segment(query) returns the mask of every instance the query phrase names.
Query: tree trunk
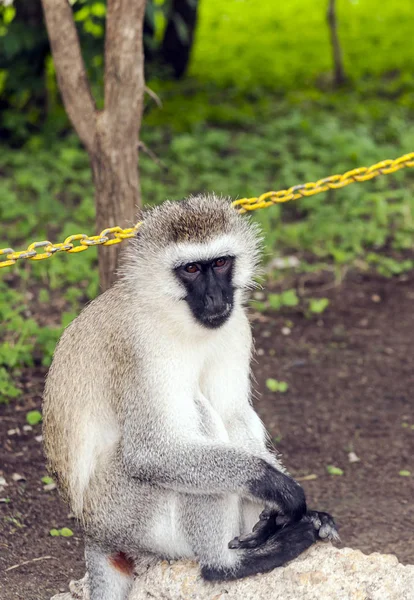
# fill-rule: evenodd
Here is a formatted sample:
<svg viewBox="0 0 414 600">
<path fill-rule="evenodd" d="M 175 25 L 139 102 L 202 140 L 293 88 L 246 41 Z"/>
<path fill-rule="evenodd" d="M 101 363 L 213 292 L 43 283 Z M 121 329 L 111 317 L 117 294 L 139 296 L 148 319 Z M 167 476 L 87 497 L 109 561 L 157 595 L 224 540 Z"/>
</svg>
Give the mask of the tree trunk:
<svg viewBox="0 0 414 600">
<path fill-rule="evenodd" d="M 97 132 L 94 149 L 91 155 L 91 164 L 95 189 L 96 227 L 98 234 L 105 228 L 119 225 L 123 227 L 130 227 L 135 224 L 140 205 L 140 192 L 138 170 L 138 144 L 136 130 L 131 130 L 121 145 L 115 145 L 109 134 L 106 124 L 105 113 L 101 113 L 98 117 L 97 124 Z M 107 289 L 116 278 L 116 273 L 120 244 L 109 246 L 100 246 L 98 255 L 100 282 L 103 290 Z"/>
<path fill-rule="evenodd" d="M 41 27 L 43 22 L 42 6 L 40 0 L 16 0 L 14 3 L 14 7 L 16 11 L 16 19 L 23 22 L 31 27 Z"/>
<path fill-rule="evenodd" d="M 66 110 L 81 140 L 89 153 L 95 187 L 96 222 L 98 233 L 105 228 L 114 226 L 129 227 L 135 222 L 137 210 L 140 206 L 140 197 L 138 167 L 138 146 L 143 104 L 144 83 L 143 26 L 145 0 L 107 0 L 105 50 L 105 105 L 103 111 L 97 111 L 89 86 L 72 12 L 68 0 L 42 0 L 59 86 Z M 99 269 L 101 288 L 106 290 L 115 280 L 119 245 L 99 247 Z"/>
<path fill-rule="evenodd" d="M 168 64 L 172 66 L 176 78 L 180 78 L 184 74 L 188 64 L 193 43 L 197 19 L 198 0 L 172 0 L 168 21 L 164 36 L 161 50 L 164 61 Z"/>
<path fill-rule="evenodd" d="M 329 0 L 327 18 L 330 31 L 333 58 L 334 72 L 334 82 L 336 86 L 343 85 L 347 80 L 342 59 L 342 53 L 337 29 L 336 8 L 336 0 Z"/>
</svg>

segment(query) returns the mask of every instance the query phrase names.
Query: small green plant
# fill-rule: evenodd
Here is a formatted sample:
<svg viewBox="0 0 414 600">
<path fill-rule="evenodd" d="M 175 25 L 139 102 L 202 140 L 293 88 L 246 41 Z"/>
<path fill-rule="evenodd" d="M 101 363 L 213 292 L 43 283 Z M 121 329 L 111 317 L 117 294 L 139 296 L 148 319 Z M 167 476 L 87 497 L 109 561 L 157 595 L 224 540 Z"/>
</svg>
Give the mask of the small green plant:
<svg viewBox="0 0 414 600">
<path fill-rule="evenodd" d="M 42 414 L 37 410 L 31 410 L 33 411 L 29 411 L 26 415 L 26 420 L 29 425 L 34 426 L 38 424 L 42 421 Z"/>
<path fill-rule="evenodd" d="M 324 312 L 329 305 L 330 301 L 326 298 L 309 298 L 308 301 L 308 311 L 312 314 L 320 314 Z"/>
<path fill-rule="evenodd" d="M 345 473 L 344 472 L 341 468 L 331 465 L 327 465 L 326 469 L 329 474 L 335 476 L 341 476 Z"/>
<path fill-rule="evenodd" d="M 60 536 L 65 537 L 71 537 L 74 535 L 72 530 L 68 528 L 66 528 L 58 529 L 54 528 L 49 531 L 49 533 L 52 537 L 56 537 Z"/>
<path fill-rule="evenodd" d="M 411 472 L 408 470 L 400 470 L 399 473 L 400 476 L 409 477 L 411 476 Z"/>
<path fill-rule="evenodd" d="M 262 313 L 266 311 L 267 307 L 267 306 L 266 302 L 255 300 L 251 300 L 250 303 L 250 307 L 251 305 L 252 309 Z"/>
<path fill-rule="evenodd" d="M 4 367 L 0 366 L 0 404 L 8 402 L 8 399 L 17 397 L 21 394 L 21 390 L 16 387 L 12 382 L 10 375 Z"/>
<path fill-rule="evenodd" d="M 41 288 L 39 292 L 38 298 L 40 303 L 49 303 L 50 301 L 50 295 L 49 291 L 45 288 Z"/>
<path fill-rule="evenodd" d="M 367 260 L 369 264 L 375 266 L 376 270 L 382 275 L 386 277 L 390 277 L 400 275 L 413 269 L 414 267 L 414 261 L 410 259 L 398 260 L 392 257 L 382 255 L 374 253 L 369 253 L 367 256 Z"/>
<path fill-rule="evenodd" d="M 48 476 L 45 476 L 41 478 L 42 483 L 46 484 L 44 485 L 49 485 L 53 483 L 54 483 L 54 481 L 52 477 Z"/>
<path fill-rule="evenodd" d="M 60 534 L 59 530 L 58 530 L 54 528 L 50 530 L 49 533 L 52 537 L 56 537 L 60 536 Z"/>
<path fill-rule="evenodd" d="M 267 299 L 269 305 L 271 309 L 275 310 L 279 310 L 284 307 L 296 307 L 299 303 L 299 299 L 295 290 L 294 289 L 290 289 L 278 294 L 269 294 Z"/>
<path fill-rule="evenodd" d="M 67 528 L 62 528 L 60 531 L 60 535 L 64 537 L 71 537 L 73 536 L 73 532 L 71 529 Z"/>
<path fill-rule="evenodd" d="M 19 371 L 24 367 L 30 366 L 39 361 L 46 367 L 50 364 L 56 343 L 62 331 L 63 326 L 51 327 L 42 327 L 32 318 L 26 316 L 28 308 L 26 293 L 10 288 L 0 279 L 0 403 L 4 403 L 20 394 L 18 387 L 13 383 L 13 379 L 18 377 Z M 44 301 L 49 296 L 47 290 L 43 297 Z M 42 294 L 40 289 L 39 298 Z"/>
<path fill-rule="evenodd" d="M 288 389 L 288 385 L 286 382 L 277 380 L 272 378 L 268 378 L 266 381 L 266 387 L 272 392 L 276 392 L 285 393 Z"/>
</svg>

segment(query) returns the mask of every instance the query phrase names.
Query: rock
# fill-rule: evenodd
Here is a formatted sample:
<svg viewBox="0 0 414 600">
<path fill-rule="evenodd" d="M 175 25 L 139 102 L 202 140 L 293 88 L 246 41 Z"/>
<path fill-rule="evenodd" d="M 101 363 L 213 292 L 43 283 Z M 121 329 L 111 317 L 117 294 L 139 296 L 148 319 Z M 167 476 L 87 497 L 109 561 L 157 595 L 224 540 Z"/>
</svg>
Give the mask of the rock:
<svg viewBox="0 0 414 600">
<path fill-rule="evenodd" d="M 181 561 L 170 563 L 163 561 L 150 568 L 135 581 L 129 600 L 327 600 L 414 600 L 414 565 L 401 565 L 395 556 L 376 553 L 366 556 L 360 551 L 347 548 L 338 549 L 329 544 L 319 543 L 286 566 L 265 574 L 237 581 L 212 584 L 206 583 L 201 579 L 197 564 L 193 562 Z M 71 593 L 55 595 L 52 600 L 88 600 L 85 579 L 80 582 L 71 582 Z"/>
<path fill-rule="evenodd" d="M 360 458 L 356 455 L 356 453 L 351 451 L 351 452 L 348 453 L 348 459 L 350 463 L 353 463 L 360 462 Z"/>
</svg>

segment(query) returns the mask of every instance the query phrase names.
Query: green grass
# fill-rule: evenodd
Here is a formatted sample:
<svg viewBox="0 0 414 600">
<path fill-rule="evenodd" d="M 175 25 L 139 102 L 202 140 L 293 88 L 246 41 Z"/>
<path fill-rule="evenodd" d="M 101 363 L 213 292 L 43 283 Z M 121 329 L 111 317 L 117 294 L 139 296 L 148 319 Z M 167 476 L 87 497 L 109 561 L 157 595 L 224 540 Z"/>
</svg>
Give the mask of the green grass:
<svg viewBox="0 0 414 600">
<path fill-rule="evenodd" d="M 199 25 L 190 73 L 203 82 L 214 82 L 224 86 L 233 85 L 245 89 L 261 85 L 273 88 L 301 88 L 311 85 L 320 75 L 331 71 L 331 53 L 326 18 L 327 0 L 291 0 L 283 2 L 259 2 L 255 0 L 201 0 Z M 414 70 L 414 53 L 409 49 L 411 45 L 414 10 L 412 0 L 379 3 L 374 0 L 338 0 L 337 14 L 345 68 L 351 78 L 357 80 L 366 75 L 380 75 L 387 71 L 400 70 L 409 73 Z"/>
</svg>

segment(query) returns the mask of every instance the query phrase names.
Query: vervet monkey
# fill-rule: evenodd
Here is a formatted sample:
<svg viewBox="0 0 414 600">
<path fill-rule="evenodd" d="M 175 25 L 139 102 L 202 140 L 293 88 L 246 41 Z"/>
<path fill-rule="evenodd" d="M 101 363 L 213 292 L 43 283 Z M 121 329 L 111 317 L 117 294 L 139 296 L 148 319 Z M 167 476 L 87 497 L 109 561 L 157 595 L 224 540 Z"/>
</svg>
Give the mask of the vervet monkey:
<svg viewBox="0 0 414 600">
<path fill-rule="evenodd" d="M 225 580 L 268 571 L 298 556 L 319 537 L 336 537 L 335 523 L 327 513 L 307 512 L 304 492 L 267 447 L 265 428 L 251 405 L 250 364 L 252 353 L 252 335 L 244 306 L 248 290 L 252 289 L 260 255 L 260 235 L 256 226 L 234 210 L 228 200 L 212 196 L 196 196 L 179 202 L 167 202 L 145 213 L 137 236 L 127 249 L 117 283 L 87 306 L 65 331 L 58 345 L 47 380 L 44 401 L 44 438 L 49 467 L 67 501 L 84 528 L 91 600 L 125 600 L 131 585 L 133 570 L 150 557 L 198 559 L 203 577 L 207 580 Z"/>
</svg>

